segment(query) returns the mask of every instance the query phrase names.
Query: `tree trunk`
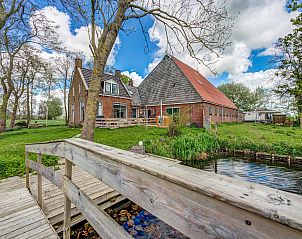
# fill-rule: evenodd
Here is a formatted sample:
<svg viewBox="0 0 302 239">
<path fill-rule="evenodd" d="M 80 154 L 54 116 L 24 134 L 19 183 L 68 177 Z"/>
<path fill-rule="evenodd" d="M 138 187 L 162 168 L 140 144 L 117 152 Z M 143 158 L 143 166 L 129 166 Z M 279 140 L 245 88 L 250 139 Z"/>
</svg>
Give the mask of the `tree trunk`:
<svg viewBox="0 0 302 239">
<path fill-rule="evenodd" d="M 116 14 L 115 19 L 111 24 L 106 26 L 103 31 L 101 37 L 98 42 L 99 42 L 98 48 L 94 58 L 94 65 L 88 92 L 87 103 L 83 128 L 81 136 L 84 139 L 91 141 L 93 141 L 94 137 L 94 132 L 96 116 L 97 108 L 97 103 L 99 99 L 99 91 L 101 87 L 102 76 L 104 69 L 106 63 L 118 35 L 118 33 L 122 25 L 125 13 L 128 7 L 128 1 L 119 1 L 119 6 Z"/>
<path fill-rule="evenodd" d="M 8 94 L 4 94 L 2 98 L 2 103 L 0 107 L 0 133 L 5 131 L 6 129 L 6 124 L 7 110 L 8 100 L 10 96 L 11 93 L 6 93 Z"/>
<path fill-rule="evenodd" d="M 64 93 L 63 91 L 64 95 L 64 103 L 65 119 L 65 125 L 68 126 L 69 121 L 68 117 L 68 113 L 67 98 L 67 92 L 66 94 L 67 90 L 67 77 L 66 75 L 64 82 Z"/>
<path fill-rule="evenodd" d="M 28 129 L 29 126 L 31 121 L 31 117 L 30 102 L 30 92 L 29 87 L 30 89 L 30 84 L 28 83 L 26 87 L 26 103 L 27 115 L 26 119 L 27 117 L 27 121 L 26 123 Z"/>
<path fill-rule="evenodd" d="M 15 122 L 17 113 L 18 105 L 19 100 L 17 96 L 15 96 L 14 102 L 13 109 L 12 113 L 10 117 L 10 128 L 14 128 L 15 126 Z"/>
</svg>

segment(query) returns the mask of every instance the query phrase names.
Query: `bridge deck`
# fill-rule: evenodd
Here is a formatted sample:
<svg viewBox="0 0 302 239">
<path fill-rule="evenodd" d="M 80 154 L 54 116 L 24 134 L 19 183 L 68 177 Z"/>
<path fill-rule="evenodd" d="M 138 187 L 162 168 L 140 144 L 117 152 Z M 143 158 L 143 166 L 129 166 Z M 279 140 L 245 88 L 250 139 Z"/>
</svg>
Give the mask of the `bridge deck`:
<svg viewBox="0 0 302 239">
<path fill-rule="evenodd" d="M 13 189 L 15 185 L 15 187 L 20 187 L 21 185 L 19 180 L 16 180 L 12 187 L 9 187 L 9 180 L 3 183 L 3 189 L 1 186 L 0 201 L 0 238 L 7 239 L 14 238 L 19 239 L 34 238 L 38 239 L 47 238 L 59 238 L 56 233 L 54 229 L 50 224 L 44 213 L 42 211 L 37 204 L 36 201 L 27 189 L 23 188 L 16 189 L 10 192 L 9 189 Z M 12 183 L 15 180 L 11 180 Z"/>
<path fill-rule="evenodd" d="M 103 209 L 104 209 L 124 199 L 120 194 L 99 180 L 75 166 L 73 169 L 72 179 L 78 187 L 84 191 L 89 197 Z M 48 220 L 55 229 L 58 232 L 62 231 L 63 218 L 64 214 L 64 196 L 62 190 L 46 179 L 42 178 L 42 186 L 43 202 L 42 209 Z M 0 180 L 0 218 L 2 213 L 2 205 L 6 204 L 4 195 L 9 195 L 20 190 L 25 190 L 25 179 L 20 177 L 12 177 L 4 180 Z M 72 204 L 71 213 L 72 217 L 71 226 L 83 220 L 82 216 L 76 207 Z M 31 197 L 37 198 L 37 175 L 30 175 L 30 185 Z M 23 220 L 26 221 L 28 215 L 24 213 L 24 217 L 19 218 L 18 224 Z M 61 165 L 58 171 L 63 174 L 64 166 Z M 11 203 L 12 207 L 18 206 Z M 2 234 L 0 232 L 0 238 L 2 238 Z M 0 230 L 2 228 L 0 224 Z"/>
</svg>

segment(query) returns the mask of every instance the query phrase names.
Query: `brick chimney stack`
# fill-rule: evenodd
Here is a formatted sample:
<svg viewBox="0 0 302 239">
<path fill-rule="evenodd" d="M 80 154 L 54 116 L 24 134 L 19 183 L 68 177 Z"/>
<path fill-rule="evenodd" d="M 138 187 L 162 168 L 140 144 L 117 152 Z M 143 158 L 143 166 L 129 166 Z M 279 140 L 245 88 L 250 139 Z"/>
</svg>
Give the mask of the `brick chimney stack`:
<svg viewBox="0 0 302 239">
<path fill-rule="evenodd" d="M 131 78 L 129 81 L 129 86 L 133 86 L 133 80 Z"/>
<path fill-rule="evenodd" d="M 115 70 L 115 76 L 119 78 L 121 78 L 121 71 L 119 70 Z"/>
<path fill-rule="evenodd" d="M 82 67 L 82 59 L 78 58 L 76 58 L 75 61 L 75 67 L 83 68 Z"/>
</svg>

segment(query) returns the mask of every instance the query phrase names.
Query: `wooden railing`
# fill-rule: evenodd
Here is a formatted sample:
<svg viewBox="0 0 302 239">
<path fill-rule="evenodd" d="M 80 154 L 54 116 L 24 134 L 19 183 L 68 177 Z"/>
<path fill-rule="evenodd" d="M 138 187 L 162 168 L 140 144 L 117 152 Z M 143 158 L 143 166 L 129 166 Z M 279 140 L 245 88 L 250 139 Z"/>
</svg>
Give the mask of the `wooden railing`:
<svg viewBox="0 0 302 239">
<path fill-rule="evenodd" d="M 96 127 L 107 128 L 117 128 L 133 126 L 155 126 L 157 122 L 156 123 L 156 118 L 127 118 L 123 119 L 113 118 L 99 118 L 97 119 L 96 120 Z"/>
<path fill-rule="evenodd" d="M 64 238 L 69 238 L 70 230 L 70 203 L 74 204 L 95 229 L 102 238 L 132 238 L 129 234 L 101 209 L 79 188 L 71 180 L 72 165 L 74 164 L 111 187 L 190 238 L 276 238 L 289 239 L 302 238 L 302 197 L 297 195 L 242 181 L 232 178 L 183 166 L 167 160 L 160 159 L 146 155 L 141 155 L 79 139 L 72 138 L 61 141 L 39 144 L 26 145 L 26 152 L 39 154 L 38 159 L 44 154 L 66 158 L 65 175 L 61 175 L 52 169 L 44 166 L 39 162 L 26 159 L 27 174 L 26 181 L 29 186 L 29 169 L 37 170 L 38 174 L 46 178 L 62 189 L 65 194 Z"/>
</svg>

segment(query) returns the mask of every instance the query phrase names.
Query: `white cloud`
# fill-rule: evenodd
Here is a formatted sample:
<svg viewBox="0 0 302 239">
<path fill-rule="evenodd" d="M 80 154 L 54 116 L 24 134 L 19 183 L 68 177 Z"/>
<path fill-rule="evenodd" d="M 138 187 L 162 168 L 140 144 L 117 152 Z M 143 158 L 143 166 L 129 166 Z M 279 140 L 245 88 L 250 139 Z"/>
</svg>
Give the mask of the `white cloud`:
<svg viewBox="0 0 302 239">
<path fill-rule="evenodd" d="M 227 48 L 225 52 L 218 62 L 211 66 L 217 73 L 228 72 L 233 75 L 245 73 L 251 64 L 250 57 L 252 49 L 269 48 L 280 37 L 282 37 L 291 31 L 292 27 L 290 19 L 294 17 L 296 13 L 288 13 L 285 8 L 286 4 L 286 0 L 228 0 L 227 4 L 230 14 L 238 16 L 234 21 L 233 35 L 231 36 L 232 46 Z M 163 28 L 160 24 L 154 23 L 149 32 L 150 39 L 156 43 L 159 49 L 155 55 L 154 60 L 148 67 L 148 71 L 152 70 L 161 57 L 164 55 L 167 48 L 165 32 Z M 189 64 L 194 68 L 198 69 L 202 73 L 209 76 L 210 72 L 196 61 L 191 59 L 187 50 L 174 54 L 175 56 Z M 268 51 L 262 54 L 269 54 Z"/>
<path fill-rule="evenodd" d="M 267 48 L 263 51 L 258 54 L 258 56 L 272 56 L 279 55 L 283 52 L 280 51 L 280 49 L 276 48 L 275 44 L 271 45 L 271 46 Z"/>
<path fill-rule="evenodd" d="M 52 22 L 53 25 L 57 26 L 56 32 L 57 32 L 59 36 L 59 40 L 62 42 L 62 46 L 66 48 L 67 50 L 81 52 L 84 54 L 87 59 L 91 58 L 92 54 L 89 48 L 89 35 L 87 26 L 82 26 L 79 28 L 74 29 L 74 34 L 71 30 L 71 20 L 68 14 L 61 12 L 54 7 L 46 7 L 40 10 L 40 11 L 48 20 Z M 113 65 L 115 61 L 115 56 L 117 53 L 119 46 L 122 43 L 118 37 L 110 55 L 107 62 L 108 65 Z"/>
<path fill-rule="evenodd" d="M 274 88 L 275 84 L 281 79 L 277 77 L 276 78 L 275 74 L 277 70 L 275 69 L 267 69 L 269 70 L 255 72 L 251 73 L 243 73 L 235 75 L 229 75 L 228 80 L 229 80 L 236 83 L 242 83 L 247 86 L 251 89 L 254 90 L 258 87 L 262 87 L 268 89 Z"/>
<path fill-rule="evenodd" d="M 130 73 L 129 71 L 125 71 L 121 73 L 131 78 L 133 81 L 134 86 L 138 86 L 143 80 L 142 76 L 141 76 L 136 72 L 132 72 Z"/>
</svg>

